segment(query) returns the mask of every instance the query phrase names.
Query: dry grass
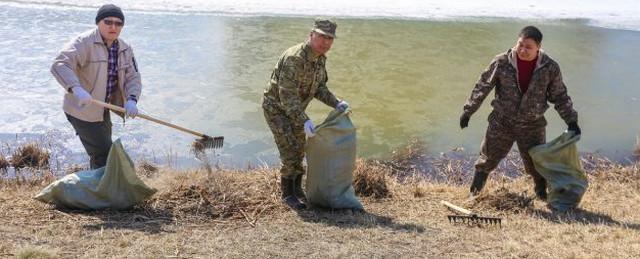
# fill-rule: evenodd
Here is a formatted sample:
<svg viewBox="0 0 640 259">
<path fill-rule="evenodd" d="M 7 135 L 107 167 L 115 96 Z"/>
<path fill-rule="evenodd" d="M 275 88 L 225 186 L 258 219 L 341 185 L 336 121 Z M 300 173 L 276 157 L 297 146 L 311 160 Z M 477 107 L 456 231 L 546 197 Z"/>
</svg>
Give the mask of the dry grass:
<svg viewBox="0 0 640 259">
<path fill-rule="evenodd" d="M 158 179 L 161 183 L 160 191 L 149 200 L 144 206 L 153 210 L 169 211 L 176 219 L 183 221 L 196 221 L 238 219 L 252 221 L 264 214 L 273 213 L 280 205 L 278 184 L 276 174 L 261 172 L 248 173 L 231 171 L 219 171 L 211 174 L 207 174 L 200 172 L 192 172 L 175 175 L 164 174 L 165 179 Z"/>
<path fill-rule="evenodd" d="M 9 161 L 3 156 L 5 155 L 0 154 L 0 172 L 2 172 L 6 173 L 10 165 Z"/>
<path fill-rule="evenodd" d="M 55 252 L 52 252 L 45 249 L 34 247 L 24 247 L 26 248 L 21 248 L 17 255 L 17 258 L 22 259 L 51 259 L 58 258 L 58 257 Z"/>
<path fill-rule="evenodd" d="M 205 146 L 202 142 L 198 141 L 193 141 L 191 147 L 191 151 L 194 153 L 199 153 L 204 152 Z"/>
<path fill-rule="evenodd" d="M 506 187 L 502 187 L 495 190 L 489 192 L 485 192 L 478 196 L 475 201 L 477 203 L 476 206 L 487 209 L 492 209 L 500 211 L 505 211 L 515 213 L 520 213 L 532 210 L 533 208 L 533 202 L 534 198 L 528 196 L 526 192 L 516 193 L 509 191 Z"/>
<path fill-rule="evenodd" d="M 190 150 L 196 157 L 201 157 L 205 155 L 205 147 L 206 147 L 203 141 L 204 140 L 199 139 L 192 142 Z"/>
<path fill-rule="evenodd" d="M 27 168 L 47 168 L 49 165 L 49 152 L 43 148 L 34 143 L 30 143 L 22 146 L 16 149 L 11 158 L 11 165 L 16 169 Z"/>
<path fill-rule="evenodd" d="M 136 167 L 136 171 L 140 174 L 150 178 L 156 176 L 160 170 L 160 168 L 155 164 L 154 164 L 147 160 L 142 160 L 137 163 Z"/>
<path fill-rule="evenodd" d="M 375 160 L 376 163 L 386 166 L 391 170 L 391 175 L 403 182 L 413 182 L 415 177 L 418 176 L 428 181 L 456 185 L 468 184 L 471 180 L 469 176 L 473 173 L 475 161 L 478 155 L 465 153 L 463 148 L 456 148 L 450 151 L 441 153 L 437 155 L 429 155 L 427 146 L 422 140 L 414 139 L 409 142 L 406 146 L 402 146 L 392 152 L 391 158 L 387 160 Z M 492 174 L 496 177 L 505 177 L 512 178 L 522 176 L 523 169 L 520 156 L 517 152 L 511 152 L 499 165 Z"/>
<path fill-rule="evenodd" d="M 375 161 L 359 160 L 356 163 L 356 168 L 354 172 L 354 180 L 353 185 L 357 196 L 372 197 L 376 199 L 390 197 L 391 195 L 389 188 L 387 185 L 389 173 L 391 169 Z"/>
<path fill-rule="evenodd" d="M 70 174 L 75 173 L 81 171 L 89 170 L 90 169 L 88 165 L 72 164 L 64 170 L 64 174 Z"/>
<path fill-rule="evenodd" d="M 468 200 L 468 186 L 437 181 L 397 169 L 411 164 L 402 164 L 394 167 L 387 163 L 359 159 L 354 179 L 366 212 L 337 211 L 317 209 L 293 212 L 279 202 L 277 169 L 259 169 L 248 171 L 213 170 L 210 174 L 204 170 L 180 172 L 162 168 L 151 178 L 142 178 L 150 185 L 159 190 L 149 201 L 129 211 L 62 211 L 30 199 L 52 179 L 32 180 L 28 183 L 0 180 L 0 257 L 16 257 L 31 251 L 62 258 L 120 258 L 124 257 L 149 258 L 214 258 L 221 257 L 244 258 L 340 258 L 344 257 L 367 258 L 397 257 L 418 258 L 640 258 L 640 215 L 636 213 L 640 203 L 640 165 L 622 166 L 591 158 L 584 158 L 593 163 L 589 174 L 590 186 L 582 201 L 581 208 L 567 213 L 558 213 L 547 208 L 545 203 L 533 198 L 532 181 L 528 176 L 505 177 L 492 175 L 483 194 L 474 201 Z M 452 213 L 439 204 L 440 199 L 471 209 L 482 216 L 497 216 L 503 218 L 502 227 L 455 225 L 449 223 L 446 216 Z M 443 166 L 437 170 L 450 170 Z M 424 167 L 438 168 L 432 164 Z"/>
<path fill-rule="evenodd" d="M 611 165 L 603 167 L 607 169 L 595 171 L 593 174 L 599 178 L 608 181 L 612 181 L 622 183 L 630 183 L 628 184 L 640 183 L 640 164 L 637 163 L 629 166 Z"/>
</svg>

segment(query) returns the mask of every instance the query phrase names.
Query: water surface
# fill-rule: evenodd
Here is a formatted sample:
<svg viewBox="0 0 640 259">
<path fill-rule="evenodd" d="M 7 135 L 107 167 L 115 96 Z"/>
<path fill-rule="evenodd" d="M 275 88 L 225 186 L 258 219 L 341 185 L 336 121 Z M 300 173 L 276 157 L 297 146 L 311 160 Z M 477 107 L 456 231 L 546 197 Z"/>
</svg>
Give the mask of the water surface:
<svg viewBox="0 0 640 259">
<path fill-rule="evenodd" d="M 473 117 L 468 128 L 463 131 L 458 128 L 458 120 L 463 105 L 479 75 L 495 55 L 510 48 L 515 42 L 519 29 L 530 24 L 538 26 L 544 33 L 543 47 L 560 65 L 568 88 L 579 114 L 579 123 L 583 130 L 583 138 L 579 145 L 580 151 L 600 151 L 614 156 L 628 153 L 633 147 L 640 123 L 635 119 L 640 111 L 640 74 L 635 71 L 640 50 L 640 32 L 592 27 L 584 20 L 525 20 L 485 18 L 438 21 L 371 18 L 338 18 L 338 38 L 328 56 L 329 87 L 338 97 L 347 100 L 353 107 L 352 118 L 358 129 L 358 154 L 367 157 L 384 157 L 394 148 L 405 144 L 412 138 L 424 140 L 433 154 L 462 146 L 471 154 L 477 151 L 486 128 L 491 95 Z M 143 79 L 143 91 L 139 107 L 143 112 L 207 134 L 225 136 L 225 148 L 211 156 L 220 163 L 235 166 L 277 163 L 275 144 L 264 120 L 260 106 L 261 96 L 277 58 L 285 49 L 306 39 L 312 18 L 187 15 L 175 13 L 129 12 L 122 37 L 133 46 Z M 0 141 L 10 142 L 16 133 L 39 135 L 56 130 L 57 140 L 73 153 L 82 156 L 83 150 L 61 110 L 63 90 L 49 73 L 50 63 L 65 41 L 93 26 L 94 9 L 35 8 L 22 6 L 0 5 L 0 104 Z M 171 160 L 179 166 L 188 166 L 197 163 L 187 151 L 194 137 L 137 118 L 124 124 L 116 119 L 114 131 L 134 158 L 151 158 L 155 160 Z M 549 122 L 548 139 L 558 136 L 566 126 L 551 108 L 546 115 Z M 331 108 L 315 100 L 307 111 L 317 125 Z"/>
</svg>

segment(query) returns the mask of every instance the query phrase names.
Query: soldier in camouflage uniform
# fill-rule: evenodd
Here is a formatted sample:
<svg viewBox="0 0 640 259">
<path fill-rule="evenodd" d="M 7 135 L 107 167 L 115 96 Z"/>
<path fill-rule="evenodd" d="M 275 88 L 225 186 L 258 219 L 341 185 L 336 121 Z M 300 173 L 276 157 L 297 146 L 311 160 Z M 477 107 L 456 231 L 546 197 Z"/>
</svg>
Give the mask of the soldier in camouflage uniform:
<svg viewBox="0 0 640 259">
<path fill-rule="evenodd" d="M 325 54 L 330 48 L 335 37 L 336 23 L 330 20 L 316 19 L 307 41 L 289 48 L 280 57 L 273 71 L 267 87 L 264 93 L 262 106 L 265 118 L 274 136 L 282 164 L 281 173 L 281 181 L 282 199 L 290 208 L 301 209 L 307 208 L 304 202 L 306 198 L 301 186 L 303 175 L 305 171 L 302 162 L 304 157 L 305 137 L 313 137 L 314 133 L 313 123 L 305 113 L 305 109 L 314 97 L 329 106 L 344 111 L 349 107 L 348 103 L 337 99 L 327 86 L 328 77 L 325 66 L 326 60 Z"/>
<path fill-rule="evenodd" d="M 545 127 L 547 123 L 543 115 L 549 106 L 547 102 L 552 103 L 562 119 L 567 123 L 569 130 L 581 134 L 577 121 L 578 115 L 569 96 L 561 74 L 559 65 L 541 49 L 542 34 L 536 27 L 528 26 L 521 30 L 516 46 L 504 53 L 497 55 L 481 75 L 463 109 L 463 113 L 460 119 L 460 128 L 467 127 L 471 115 L 476 112 L 491 90 L 495 88 L 495 97 L 491 104 L 494 108 L 488 119 L 489 123 L 484 140 L 481 145 L 480 156 L 475 164 L 475 173 L 470 190 L 472 195 L 477 195 L 483 188 L 488 175 L 508 153 L 516 141 L 526 172 L 532 176 L 534 183 L 534 190 L 538 198 L 546 200 L 546 181 L 535 169 L 528 151 L 531 147 L 545 143 Z"/>
</svg>

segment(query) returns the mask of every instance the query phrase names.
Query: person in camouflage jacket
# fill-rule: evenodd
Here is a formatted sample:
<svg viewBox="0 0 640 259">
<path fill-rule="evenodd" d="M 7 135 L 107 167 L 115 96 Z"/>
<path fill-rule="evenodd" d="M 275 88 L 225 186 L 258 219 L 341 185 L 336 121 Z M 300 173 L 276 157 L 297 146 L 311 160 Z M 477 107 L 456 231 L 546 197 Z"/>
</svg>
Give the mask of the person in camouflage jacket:
<svg viewBox="0 0 640 259">
<path fill-rule="evenodd" d="M 338 100 L 327 86 L 328 77 L 325 66 L 326 62 L 325 54 L 330 48 L 335 37 L 336 23 L 330 20 L 322 19 L 316 19 L 307 41 L 296 45 L 286 50 L 280 57 L 273 71 L 267 87 L 264 93 L 262 106 L 265 118 L 274 136 L 282 164 L 281 171 L 281 181 L 282 199 L 290 207 L 296 209 L 306 209 L 306 198 L 302 189 L 302 177 L 305 171 L 302 162 L 304 157 L 305 137 L 314 137 L 314 125 L 305 112 L 312 99 L 316 98 L 331 107 L 345 111 L 349 106 L 347 102 Z"/>
<path fill-rule="evenodd" d="M 563 81 L 559 65 L 541 49 L 542 34 L 535 26 L 527 26 L 521 30 L 516 46 L 502 54 L 497 55 L 481 75 L 463 108 L 463 112 L 460 118 L 460 128 L 467 128 L 471 115 L 476 112 L 491 90 L 495 88 L 495 97 L 491 103 L 493 109 L 488 118 L 489 124 L 481 147 L 480 156 L 475 164 L 475 174 L 470 189 L 471 195 L 477 195 L 485 185 L 488 175 L 508 153 L 516 141 L 526 172 L 533 177 L 535 196 L 546 201 L 546 181 L 535 169 L 528 151 L 532 147 L 545 143 L 545 128 L 547 124 L 544 114 L 549 107 L 548 103 L 552 103 L 562 119 L 567 123 L 569 130 L 577 134 L 581 134 L 577 121 L 578 117 Z"/>
</svg>

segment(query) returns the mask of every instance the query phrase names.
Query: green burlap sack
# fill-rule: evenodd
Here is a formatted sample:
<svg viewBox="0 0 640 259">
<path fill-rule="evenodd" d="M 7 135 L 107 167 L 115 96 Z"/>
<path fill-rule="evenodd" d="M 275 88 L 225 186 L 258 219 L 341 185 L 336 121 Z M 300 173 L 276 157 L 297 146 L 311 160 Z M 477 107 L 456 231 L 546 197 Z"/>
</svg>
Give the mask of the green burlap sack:
<svg viewBox="0 0 640 259">
<path fill-rule="evenodd" d="M 118 210 L 123 209 L 127 209 L 143 201 L 148 198 L 156 192 L 156 190 L 147 186 L 137 177 L 134 165 L 131 159 L 124 150 L 120 140 L 116 140 L 111 147 L 108 157 L 106 166 L 98 169 L 83 171 L 67 175 L 49 185 L 33 198 L 43 202 L 54 204 L 57 206 L 72 209 L 91 210 L 108 208 Z"/>
<path fill-rule="evenodd" d="M 356 158 L 356 130 L 347 113 L 342 113 L 334 109 L 328 116 L 323 123 L 315 127 L 316 135 L 307 140 L 306 153 L 308 172 L 306 183 L 306 188 L 307 200 L 311 205 L 328 208 L 341 209 L 363 209 L 362 205 L 357 198 L 352 184 Z"/>
<path fill-rule="evenodd" d="M 560 211 L 565 211 L 577 207 L 588 187 L 588 180 L 580 162 L 576 144 L 580 140 L 580 135 L 576 135 L 572 132 L 566 132 L 550 142 L 532 148 L 528 151 L 533 160 L 536 170 L 547 180 L 549 192 L 547 202 L 554 209 Z"/>
</svg>

